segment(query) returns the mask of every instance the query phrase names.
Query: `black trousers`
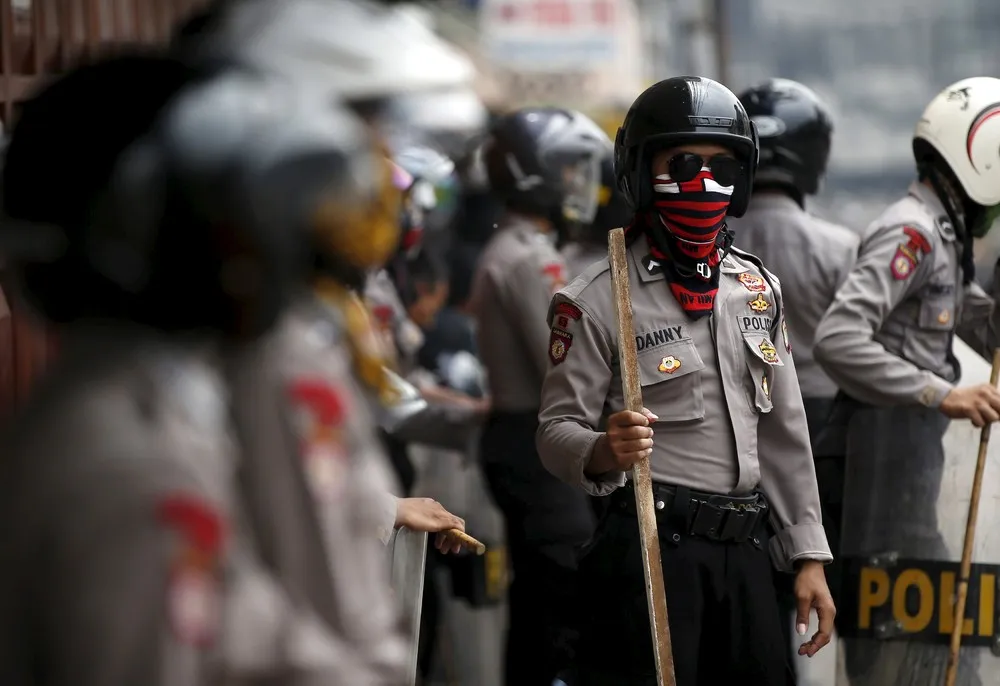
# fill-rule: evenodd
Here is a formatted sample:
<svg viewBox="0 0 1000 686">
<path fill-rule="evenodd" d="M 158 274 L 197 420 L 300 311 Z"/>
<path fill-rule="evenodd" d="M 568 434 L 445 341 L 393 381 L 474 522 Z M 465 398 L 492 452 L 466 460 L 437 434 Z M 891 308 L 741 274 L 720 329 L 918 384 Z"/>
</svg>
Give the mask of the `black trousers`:
<svg viewBox="0 0 1000 686">
<path fill-rule="evenodd" d="M 579 550 L 593 534 L 594 520 L 587 497 L 549 474 L 541 464 L 534 446 L 536 412 L 519 414 L 493 414 L 484 428 L 481 446 L 484 472 L 492 495 L 504 518 L 513 577 L 508 593 L 509 624 L 506 644 L 504 685 L 509 686 L 550 686 L 557 675 L 571 666 L 576 638 L 577 584 L 577 559 Z"/>
<path fill-rule="evenodd" d="M 742 543 L 721 543 L 684 535 L 675 543 L 672 535 L 680 531 L 658 525 L 677 686 L 717 686 L 736 681 L 757 686 L 795 686 L 788 659 L 775 594 L 771 563 L 764 539 Z M 586 617 L 582 618 L 575 686 L 657 686 L 637 521 L 634 516 L 613 508 L 602 522 L 592 544 L 580 564 L 580 583 L 585 592 Z"/>
</svg>

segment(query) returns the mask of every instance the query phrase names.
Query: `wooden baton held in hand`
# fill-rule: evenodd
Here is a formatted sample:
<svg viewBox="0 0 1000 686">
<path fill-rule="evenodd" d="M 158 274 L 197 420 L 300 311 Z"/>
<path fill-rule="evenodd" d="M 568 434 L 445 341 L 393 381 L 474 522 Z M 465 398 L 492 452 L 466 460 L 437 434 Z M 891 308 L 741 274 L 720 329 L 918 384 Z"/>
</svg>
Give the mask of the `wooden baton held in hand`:
<svg viewBox="0 0 1000 686">
<path fill-rule="evenodd" d="M 445 532 L 451 536 L 458 539 L 471 550 L 475 551 L 476 555 L 483 555 L 486 550 L 486 545 L 458 529 L 450 529 Z"/>
<path fill-rule="evenodd" d="M 975 536 L 982 485 L 992 424 L 986 424 L 982 429 L 967 518 L 967 522 L 954 609 L 954 622 L 951 635 L 950 649 L 944 686 L 954 686 L 956 682 L 971 567 L 971 558 L 975 540 Z M 1000 349 L 995 349 L 993 355 L 990 384 L 996 388 L 1000 375 Z"/>
<path fill-rule="evenodd" d="M 649 462 L 646 457 L 633 465 L 631 476 L 635 493 L 647 598 L 657 674 L 658 686 L 676 686 L 664 584 Z M 626 244 L 623 228 L 618 228 L 609 232 L 609 257 L 618 328 L 618 350 L 626 410 L 642 414 L 643 408 L 636 345 L 634 336 Z"/>
</svg>

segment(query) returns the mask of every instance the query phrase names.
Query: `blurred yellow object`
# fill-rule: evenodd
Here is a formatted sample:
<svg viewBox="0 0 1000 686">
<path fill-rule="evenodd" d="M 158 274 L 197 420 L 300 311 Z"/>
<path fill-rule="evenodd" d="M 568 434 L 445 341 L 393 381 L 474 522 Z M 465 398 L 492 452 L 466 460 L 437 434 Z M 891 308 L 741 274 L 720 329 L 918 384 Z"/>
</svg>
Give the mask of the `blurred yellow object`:
<svg viewBox="0 0 1000 686">
<path fill-rule="evenodd" d="M 393 386 L 384 372 L 384 368 L 391 368 L 394 362 L 390 354 L 386 351 L 374 326 L 368 309 L 359 296 L 332 278 L 322 277 L 315 283 L 315 290 L 321 299 L 341 314 L 345 327 L 356 375 L 369 388 L 374 391 L 383 405 L 390 406 L 398 400 Z"/>
<path fill-rule="evenodd" d="M 313 229 L 331 253 L 352 266 L 363 269 L 378 267 L 384 264 L 396 249 L 400 235 L 399 223 L 402 199 L 402 193 L 393 184 L 391 162 L 378 154 L 378 183 L 375 194 L 365 202 L 358 202 L 359 198 L 346 189 L 340 189 L 318 207 L 314 215 Z"/>
</svg>

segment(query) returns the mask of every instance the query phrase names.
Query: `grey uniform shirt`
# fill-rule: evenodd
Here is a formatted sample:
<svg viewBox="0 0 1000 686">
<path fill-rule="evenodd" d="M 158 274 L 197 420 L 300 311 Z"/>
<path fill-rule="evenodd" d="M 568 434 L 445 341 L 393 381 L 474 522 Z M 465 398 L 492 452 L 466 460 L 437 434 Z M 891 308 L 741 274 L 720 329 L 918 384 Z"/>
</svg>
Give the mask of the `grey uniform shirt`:
<svg viewBox="0 0 1000 686">
<path fill-rule="evenodd" d="M 594 263 L 607 258 L 607 245 L 598 243 L 581 241 L 569 243 L 562 248 L 561 253 L 565 261 L 567 270 L 567 279 L 572 279 L 582 273 Z"/>
<path fill-rule="evenodd" d="M 954 334 L 980 330 L 992 311 L 992 302 L 977 284 L 963 285 L 961 262 L 962 247 L 940 201 L 932 191 L 921 183 L 913 182 L 908 195 L 891 206 L 865 231 L 856 263 L 817 329 L 814 356 L 840 388 L 860 401 L 880 406 L 918 404 L 937 408 L 956 383 L 959 371 L 950 349 Z M 982 350 L 984 341 L 969 339 L 975 349 Z"/>
<path fill-rule="evenodd" d="M 386 349 L 395 351 L 396 358 L 401 374 L 405 377 L 409 376 L 417 366 L 417 356 L 424 342 L 424 335 L 419 326 L 411 320 L 391 278 L 385 269 L 372 272 L 366 279 L 363 296 L 368 307 L 383 338 Z"/>
<path fill-rule="evenodd" d="M 759 257 L 780 280 L 785 306 L 785 316 L 802 394 L 806 398 L 833 398 L 838 388 L 813 357 L 813 341 L 817 327 L 854 263 L 860 239 L 858 233 L 815 217 L 805 211 L 789 196 L 779 193 L 756 193 L 752 197 L 748 211 L 742 218 L 731 222 L 737 247 Z"/>
<path fill-rule="evenodd" d="M 332 625 L 335 635 L 345 643 L 359 664 L 356 672 L 341 674 L 337 683 L 394 686 L 405 682 L 407 645 L 399 629 L 399 615 L 391 590 L 386 546 L 395 522 L 396 500 L 390 493 L 399 489 L 377 435 L 367 398 L 355 378 L 350 352 L 329 309 L 319 302 L 304 303 L 286 319 L 279 332 L 279 356 L 285 392 L 292 402 L 297 440 L 292 458 L 303 467 L 330 572 L 334 609 Z"/>
<path fill-rule="evenodd" d="M 471 293 L 470 307 L 477 324 L 477 344 L 479 356 L 487 372 L 493 409 L 503 412 L 537 411 L 543 379 L 548 366 L 549 328 L 546 321 L 549 303 L 554 292 L 565 283 L 565 265 L 550 236 L 540 232 L 538 227 L 526 219 L 508 215 L 481 254 Z"/>
<path fill-rule="evenodd" d="M 783 330 L 782 297 L 777 279 L 757 266 L 754 258 L 733 250 L 720 265 L 721 277 L 713 315 L 693 322 L 670 294 L 659 266 L 647 256 L 644 241 L 636 240 L 630 248 L 629 271 L 633 314 L 644 405 L 657 416 L 651 467 L 655 479 L 717 493 L 745 494 L 759 487 L 767 494 L 777 535 L 771 541 L 772 558 L 779 569 L 788 570 L 797 559 L 832 560 L 821 519 L 818 492 L 805 414 L 795 369 Z M 549 366 L 542 393 L 537 446 L 543 463 L 554 475 L 595 495 L 604 495 L 624 484 L 624 473 L 607 473 L 596 479 L 584 474 L 605 417 L 624 408 L 617 350 L 617 324 L 607 259 L 589 268 L 553 298 L 549 318 L 552 327 Z"/>
</svg>

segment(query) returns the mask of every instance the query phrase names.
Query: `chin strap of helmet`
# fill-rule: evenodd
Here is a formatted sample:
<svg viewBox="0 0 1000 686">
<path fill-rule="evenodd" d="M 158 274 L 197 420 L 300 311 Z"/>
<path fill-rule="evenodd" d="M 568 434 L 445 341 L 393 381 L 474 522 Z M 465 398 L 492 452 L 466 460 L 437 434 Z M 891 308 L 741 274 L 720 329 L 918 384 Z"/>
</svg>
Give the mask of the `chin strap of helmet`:
<svg viewBox="0 0 1000 686">
<path fill-rule="evenodd" d="M 930 163 L 925 163 L 918 165 L 919 178 L 928 180 L 941 201 L 963 247 L 961 258 L 963 273 L 963 282 L 966 286 L 975 280 L 974 246 L 971 225 L 975 218 L 971 215 L 970 210 L 974 213 L 975 209 L 969 207 L 969 203 L 965 202 L 950 180 L 938 167 Z"/>
</svg>

